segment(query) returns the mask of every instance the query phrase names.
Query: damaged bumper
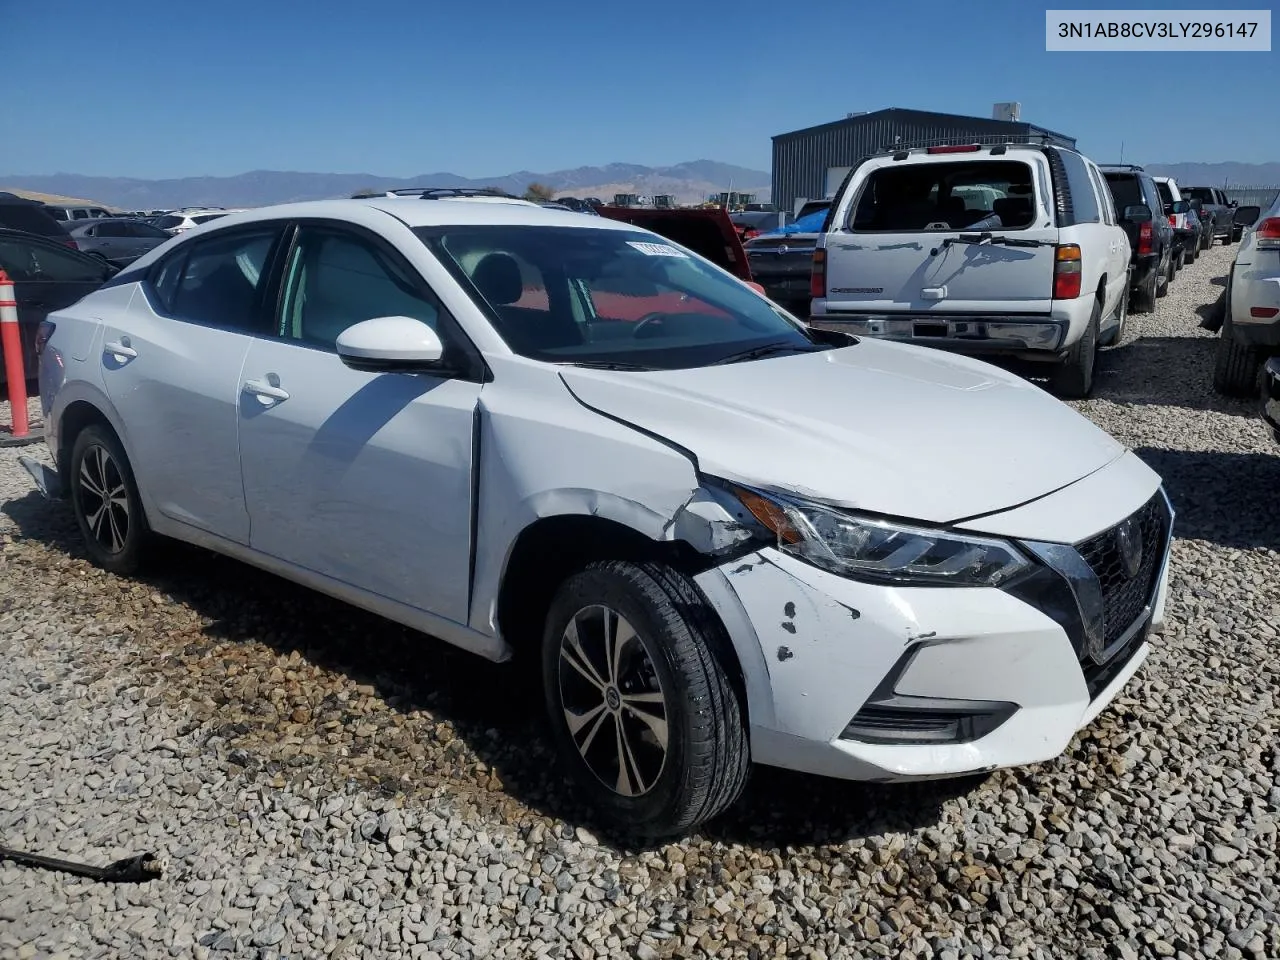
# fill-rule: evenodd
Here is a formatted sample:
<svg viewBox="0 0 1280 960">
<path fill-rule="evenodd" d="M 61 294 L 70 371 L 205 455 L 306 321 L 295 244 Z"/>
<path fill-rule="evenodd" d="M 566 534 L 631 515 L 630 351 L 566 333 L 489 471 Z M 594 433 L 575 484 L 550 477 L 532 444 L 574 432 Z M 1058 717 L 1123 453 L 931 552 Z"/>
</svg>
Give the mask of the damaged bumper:
<svg viewBox="0 0 1280 960">
<path fill-rule="evenodd" d="M 1044 761 L 1063 753 L 1075 733 L 1097 715 L 1130 679 L 1148 654 L 1147 631 L 1162 620 L 1168 573 L 1162 571 L 1150 621 L 1102 668 L 1082 661 L 1063 627 L 1035 607 L 999 589 L 892 587 L 857 582 L 826 573 L 769 547 L 701 574 L 699 584 L 725 621 L 745 670 L 754 761 L 837 778 L 883 781 L 937 778 Z"/>
</svg>

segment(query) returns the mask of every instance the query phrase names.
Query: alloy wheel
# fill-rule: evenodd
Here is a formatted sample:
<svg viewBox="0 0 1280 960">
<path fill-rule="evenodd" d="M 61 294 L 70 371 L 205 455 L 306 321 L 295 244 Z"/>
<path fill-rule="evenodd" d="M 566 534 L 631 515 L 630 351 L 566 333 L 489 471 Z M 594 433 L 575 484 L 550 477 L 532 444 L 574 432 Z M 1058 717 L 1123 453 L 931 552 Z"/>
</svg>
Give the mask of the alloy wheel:
<svg viewBox="0 0 1280 960">
<path fill-rule="evenodd" d="M 82 459 L 78 480 L 84 517 L 90 532 L 98 543 L 111 554 L 120 554 L 125 548 L 129 532 L 130 515 L 128 490 L 119 466 L 110 452 L 101 444 L 93 444 L 86 450 Z"/>
<path fill-rule="evenodd" d="M 587 767 L 606 786 L 623 797 L 640 797 L 653 789 L 665 768 L 669 741 L 667 702 L 654 662 L 645 641 L 625 618 L 606 605 L 589 605 L 579 610 L 569 621 L 560 639 L 558 678 L 561 704 L 568 732 Z"/>
</svg>

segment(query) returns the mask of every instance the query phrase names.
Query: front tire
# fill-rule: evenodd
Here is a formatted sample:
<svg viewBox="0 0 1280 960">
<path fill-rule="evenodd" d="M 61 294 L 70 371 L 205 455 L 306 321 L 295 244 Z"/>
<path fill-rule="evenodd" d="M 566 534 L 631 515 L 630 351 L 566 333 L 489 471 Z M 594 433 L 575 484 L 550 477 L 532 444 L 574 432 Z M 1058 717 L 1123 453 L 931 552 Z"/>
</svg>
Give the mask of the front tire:
<svg viewBox="0 0 1280 960">
<path fill-rule="evenodd" d="M 96 565 L 117 574 L 127 575 L 137 571 L 151 537 L 132 470 L 119 439 L 105 425 L 89 424 L 76 436 L 70 457 L 68 481 L 73 509 L 89 558 Z"/>
<path fill-rule="evenodd" d="M 690 579 L 661 563 L 597 562 L 566 580 L 551 603 L 543 636 L 543 686 L 547 711 L 561 759 L 612 828 L 648 839 L 679 835 L 719 814 L 736 801 L 745 784 L 749 767 L 748 737 L 742 708 L 718 653 L 728 641 L 719 622 Z"/>
<path fill-rule="evenodd" d="M 1235 397 L 1253 397 L 1257 395 L 1259 375 L 1267 354 L 1259 348 L 1239 343 L 1234 337 L 1230 315 L 1229 297 L 1224 305 L 1227 315 L 1219 332 L 1219 339 L 1216 346 L 1213 379 L 1214 390 L 1224 395 Z"/>
<path fill-rule="evenodd" d="M 1099 328 L 1101 316 L 1101 305 L 1095 298 L 1095 304 L 1088 324 L 1080 339 L 1068 352 L 1067 357 L 1050 375 L 1050 383 L 1054 393 L 1065 399 L 1085 399 L 1092 391 L 1099 338 Z"/>
</svg>

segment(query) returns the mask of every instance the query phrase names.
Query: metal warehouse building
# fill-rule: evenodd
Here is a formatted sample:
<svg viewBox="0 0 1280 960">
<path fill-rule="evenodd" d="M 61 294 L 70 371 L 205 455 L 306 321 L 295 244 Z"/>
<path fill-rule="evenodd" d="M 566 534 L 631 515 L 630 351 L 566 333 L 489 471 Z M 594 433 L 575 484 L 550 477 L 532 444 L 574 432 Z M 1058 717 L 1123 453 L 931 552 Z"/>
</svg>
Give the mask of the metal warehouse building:
<svg viewBox="0 0 1280 960">
<path fill-rule="evenodd" d="M 844 119 L 779 135 L 773 137 L 772 200 L 779 210 L 793 210 L 797 199 L 819 199 L 833 194 L 851 168 L 862 159 L 898 143 L 968 138 L 1023 140 L 1042 137 L 1057 145 L 1075 148 L 1075 139 L 1025 122 L 1000 120 L 897 108 L 889 108 L 867 113 L 851 115 Z"/>
</svg>

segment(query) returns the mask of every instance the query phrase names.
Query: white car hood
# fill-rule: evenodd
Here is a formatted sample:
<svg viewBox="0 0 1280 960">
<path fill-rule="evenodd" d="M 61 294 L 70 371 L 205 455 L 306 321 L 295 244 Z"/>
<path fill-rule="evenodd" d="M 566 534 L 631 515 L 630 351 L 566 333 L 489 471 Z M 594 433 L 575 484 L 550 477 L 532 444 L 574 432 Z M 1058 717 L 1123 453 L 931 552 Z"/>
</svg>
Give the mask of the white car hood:
<svg viewBox="0 0 1280 960">
<path fill-rule="evenodd" d="M 564 367 L 560 376 L 585 406 L 682 447 L 695 457 L 701 472 L 762 488 L 865 511 L 935 523 L 949 523 L 1017 506 L 1048 494 L 1093 473 L 1124 454 L 1121 444 L 1040 388 L 988 364 L 937 350 L 865 339 L 851 347 L 704 368 L 640 373 Z"/>
</svg>

